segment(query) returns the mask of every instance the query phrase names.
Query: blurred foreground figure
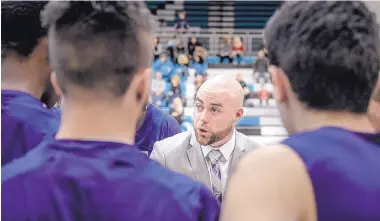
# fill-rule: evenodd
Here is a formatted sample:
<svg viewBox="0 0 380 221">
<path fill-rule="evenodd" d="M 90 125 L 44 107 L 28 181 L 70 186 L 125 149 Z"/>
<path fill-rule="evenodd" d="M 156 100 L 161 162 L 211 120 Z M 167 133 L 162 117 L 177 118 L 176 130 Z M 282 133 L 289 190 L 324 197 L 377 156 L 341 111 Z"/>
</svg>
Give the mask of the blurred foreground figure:
<svg viewBox="0 0 380 221">
<path fill-rule="evenodd" d="M 1 83 L 1 124 L 2 128 L 1 137 L 1 147 L 2 153 L 1 160 L 1 164 L 4 165 L 11 161 L 24 155 L 24 154 L 38 145 L 44 140 L 53 138 L 59 127 L 60 115 L 47 109 L 41 99 L 52 102 L 54 91 L 50 90 L 46 91 L 45 88 L 52 88 L 50 82 L 50 75 L 51 71 L 48 60 L 48 49 L 47 30 L 40 25 L 40 13 L 48 1 L 1 1 L 2 46 Z"/>
<path fill-rule="evenodd" d="M 362 2 L 325 2 L 309 1 L 307 2 L 285 2 L 281 9 L 273 16 L 265 28 L 264 37 L 271 66 L 270 70 L 276 89 L 275 95 L 282 119 L 290 137 L 277 146 L 260 149 L 249 154 L 242 161 L 228 186 L 226 199 L 223 205 L 222 221 L 246 221 L 250 220 L 271 221 L 285 220 L 294 221 L 335 221 L 339 220 L 350 221 L 380 221 L 380 140 L 367 116 L 367 109 L 379 72 L 379 28 L 375 21 L 375 17 Z"/>
<path fill-rule="evenodd" d="M 2 219 L 12 221 L 70 220 L 93 221 L 98 220 L 131 221 L 144 220 L 180 221 L 217 220 L 219 210 L 217 202 L 207 188 L 189 178 L 172 172 L 151 160 L 134 146 L 135 136 L 138 120 L 141 116 L 150 95 L 151 79 L 151 66 L 153 53 L 150 13 L 143 2 L 96 2 L 92 1 L 64 2 L 48 2 L 42 14 L 43 24 L 49 27 L 49 57 L 55 73 L 52 77 L 53 88 L 64 100 L 61 125 L 55 140 L 43 143 L 25 156 L 3 167 L 2 172 Z"/>
</svg>

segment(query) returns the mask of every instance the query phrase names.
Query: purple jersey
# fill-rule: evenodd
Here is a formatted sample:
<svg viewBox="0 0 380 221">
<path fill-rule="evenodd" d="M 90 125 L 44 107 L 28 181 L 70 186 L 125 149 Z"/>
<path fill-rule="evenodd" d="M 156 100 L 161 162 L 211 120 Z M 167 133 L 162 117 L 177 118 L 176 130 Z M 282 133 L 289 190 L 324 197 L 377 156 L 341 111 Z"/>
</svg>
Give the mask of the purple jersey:
<svg viewBox="0 0 380 221">
<path fill-rule="evenodd" d="M 42 102 L 38 99 L 27 93 L 19 91 L 3 90 L 1 92 L 1 112 L 2 116 L 1 121 L 2 131 L 1 129 L 2 165 L 22 156 L 27 152 L 37 146 L 45 139 L 53 139 L 58 130 L 60 121 L 60 113 L 54 112 L 44 107 Z"/>
<path fill-rule="evenodd" d="M 318 220 L 325 221 L 376 221 L 380 220 L 380 134 L 364 134 L 333 127 L 327 127 L 313 131 L 296 134 L 287 139 L 283 143 L 296 151 L 303 160 L 307 168 L 313 186 L 317 210 L 317 214 Z"/>
<path fill-rule="evenodd" d="M 69 221 L 80 220 L 147 221 L 200 221 L 217 221 L 219 214 L 219 204 L 205 186 L 183 175 L 175 173 L 151 160 L 133 146 L 120 143 L 76 140 L 53 140 L 44 142 L 25 156 L 6 165 L 2 169 L 2 219 L 11 221 L 15 220 L 26 221 L 56 220 Z"/>
<path fill-rule="evenodd" d="M 181 132 L 180 127 L 178 123 L 173 117 L 168 114 L 163 113 L 160 109 L 151 104 L 149 104 L 146 111 L 145 118 L 141 126 L 136 133 L 136 137 L 135 141 L 136 145 L 140 151 L 146 152 L 150 155 L 152 151 L 154 143 L 157 141 L 170 137 L 177 134 Z"/>
</svg>

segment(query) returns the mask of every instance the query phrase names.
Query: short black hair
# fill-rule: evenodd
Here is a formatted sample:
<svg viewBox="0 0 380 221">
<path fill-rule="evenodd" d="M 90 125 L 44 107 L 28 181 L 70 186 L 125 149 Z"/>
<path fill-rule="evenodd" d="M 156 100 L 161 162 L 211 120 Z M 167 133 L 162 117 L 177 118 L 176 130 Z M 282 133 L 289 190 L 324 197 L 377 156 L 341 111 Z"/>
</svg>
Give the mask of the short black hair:
<svg viewBox="0 0 380 221">
<path fill-rule="evenodd" d="M 379 28 L 374 14 L 368 10 L 364 3 L 355 1 L 303 1 L 301 2 L 285 2 L 266 25 L 264 32 L 264 39 L 268 52 L 270 63 L 279 67 L 285 72 L 289 79 L 291 87 L 301 102 L 313 109 L 331 111 L 344 111 L 356 113 L 363 113 L 367 111 L 369 101 L 377 79 L 380 64 L 379 49 Z"/>
<path fill-rule="evenodd" d="M 1 1 L 1 24 L 2 32 L 1 36 L 2 50 L 2 57 L 6 57 L 11 53 L 15 54 L 21 57 L 28 57 L 33 51 L 38 44 L 40 38 L 47 36 L 47 30 L 41 26 L 40 19 L 40 13 L 48 1 Z"/>
<path fill-rule="evenodd" d="M 121 95 L 125 93 L 129 86 L 132 77 L 139 69 L 151 67 L 153 56 L 153 25 L 150 12 L 144 2 L 114 1 L 53 1 L 48 3 L 41 15 L 42 24 L 49 27 L 49 56 L 51 65 L 57 76 L 58 81 L 64 93 L 66 84 L 73 84 L 92 89 L 105 89 L 115 95 Z"/>
</svg>

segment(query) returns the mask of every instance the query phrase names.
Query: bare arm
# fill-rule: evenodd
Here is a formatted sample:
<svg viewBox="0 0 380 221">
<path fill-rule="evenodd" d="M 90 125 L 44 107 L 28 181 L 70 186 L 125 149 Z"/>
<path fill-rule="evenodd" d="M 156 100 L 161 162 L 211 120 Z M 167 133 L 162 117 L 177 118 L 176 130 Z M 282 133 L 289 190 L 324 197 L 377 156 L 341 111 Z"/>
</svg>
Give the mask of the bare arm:
<svg viewBox="0 0 380 221">
<path fill-rule="evenodd" d="M 241 162 L 233 177 L 231 177 L 223 204 L 221 221 L 246 221 L 250 220 L 261 221 L 277 221 L 279 220 L 288 221 L 314 220 L 309 218 L 316 216 L 306 207 L 310 207 L 310 198 L 312 187 L 302 161 L 291 149 L 282 146 L 261 148 L 248 154 Z M 307 213 L 309 217 L 305 217 Z"/>
</svg>

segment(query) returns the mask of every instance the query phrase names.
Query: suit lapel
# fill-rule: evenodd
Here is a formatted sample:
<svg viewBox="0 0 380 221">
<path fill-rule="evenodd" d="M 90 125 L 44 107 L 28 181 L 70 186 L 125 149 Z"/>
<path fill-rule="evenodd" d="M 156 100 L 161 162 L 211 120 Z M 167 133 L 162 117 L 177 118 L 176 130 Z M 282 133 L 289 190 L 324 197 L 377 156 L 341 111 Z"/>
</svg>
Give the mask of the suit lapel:
<svg viewBox="0 0 380 221">
<path fill-rule="evenodd" d="M 230 177 L 233 173 L 236 168 L 236 167 L 240 160 L 244 155 L 245 149 L 245 139 L 244 139 L 240 137 L 240 133 L 236 132 L 235 144 L 234 151 L 233 151 L 228 173 L 228 177 Z"/>
<path fill-rule="evenodd" d="M 191 166 L 194 173 L 195 178 L 203 183 L 208 187 L 211 188 L 210 178 L 209 175 L 207 166 L 200 146 L 197 142 L 191 141 L 190 143 L 190 147 L 187 151 L 187 155 Z M 194 136 L 194 134 L 191 135 Z"/>
</svg>

